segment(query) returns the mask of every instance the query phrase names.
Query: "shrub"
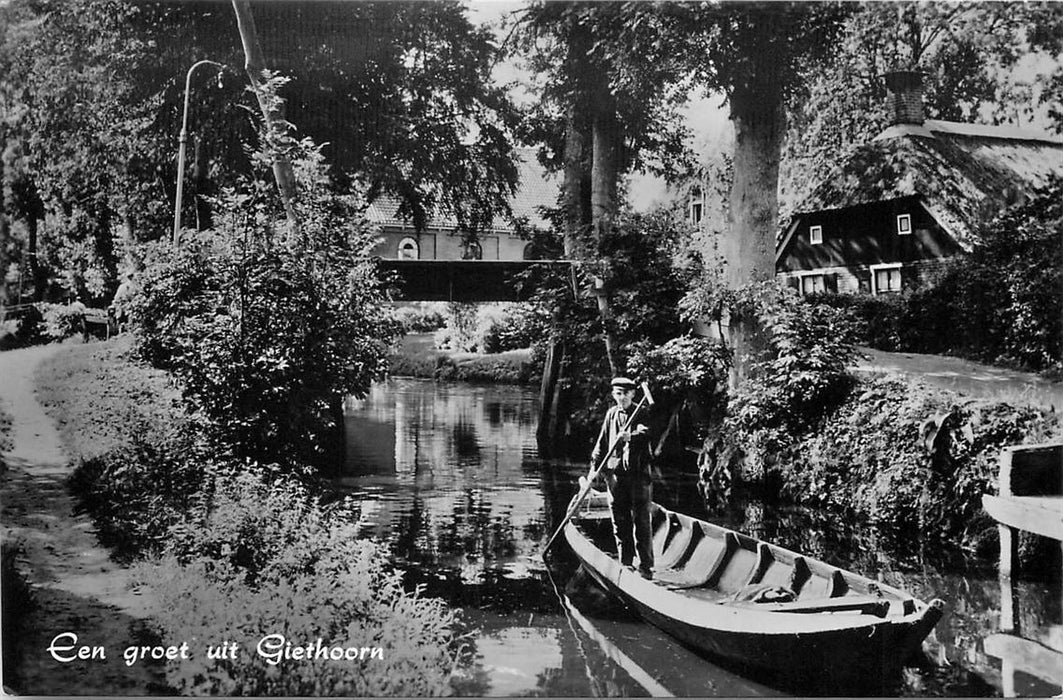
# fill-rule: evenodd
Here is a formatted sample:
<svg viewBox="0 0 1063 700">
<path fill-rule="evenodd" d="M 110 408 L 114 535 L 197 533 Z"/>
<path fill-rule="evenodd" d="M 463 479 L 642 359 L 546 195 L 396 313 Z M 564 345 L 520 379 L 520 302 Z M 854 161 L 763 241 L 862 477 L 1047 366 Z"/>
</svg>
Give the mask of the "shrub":
<svg viewBox="0 0 1063 700">
<path fill-rule="evenodd" d="M 782 470 L 785 492 L 800 502 L 861 514 L 886 531 L 910 535 L 918 534 L 930 540 L 977 542 L 993 524 L 981 516 L 981 495 L 995 491 L 998 453 L 1006 445 L 1042 442 L 1060 436 L 1063 428 L 1057 415 L 1037 409 L 981 400 L 960 401 L 954 394 L 899 380 L 876 378 L 862 381 L 846 401 L 816 432 L 800 439 L 788 453 L 788 462 Z"/>
<path fill-rule="evenodd" d="M 827 305 L 842 311 L 850 320 L 855 341 L 884 351 L 899 351 L 904 347 L 906 298 L 896 294 L 873 296 L 868 294 L 826 293 L 806 295 L 805 300 L 809 303 Z"/>
<path fill-rule="evenodd" d="M 423 333 L 437 331 L 445 326 L 446 320 L 440 303 L 429 303 L 427 304 L 415 304 L 398 306 L 393 311 L 395 318 L 405 333 Z"/>
<path fill-rule="evenodd" d="M 451 302 L 446 305 L 445 318 L 445 325 L 435 333 L 435 344 L 438 349 L 456 352 L 474 352 L 479 344 L 476 331 L 477 325 L 477 305 L 470 303 Z"/>
<path fill-rule="evenodd" d="M 306 188 L 300 193 L 301 222 L 297 234 L 277 232 L 272 224 L 283 216 L 271 199 L 254 195 L 266 182 L 246 182 L 243 191 L 226 191 L 215 205 L 225 213 L 214 230 L 186 237 L 179 251 L 164 243 L 150 247 L 133 302 L 134 316 L 139 319 L 138 350 L 155 365 L 171 370 L 180 380 L 188 402 L 205 420 L 204 426 L 219 449 L 250 460 L 318 464 L 332 458 L 341 424 L 337 409 L 346 395 L 364 395 L 373 380 L 384 375 L 388 346 L 399 328 L 385 311 L 382 287 L 368 253 L 375 241 L 371 228 L 350 201 L 330 193 L 320 152 L 312 144 L 303 141 L 289 153 Z"/>
<path fill-rule="evenodd" d="M 79 304 L 64 305 L 54 304 L 42 304 L 43 320 L 43 332 L 45 336 L 55 340 L 60 340 L 82 334 L 85 327 L 85 308 Z"/>
<path fill-rule="evenodd" d="M 735 313 L 754 318 L 759 330 L 761 351 L 753 353 L 746 378 L 730 398 L 723 430 L 745 455 L 745 477 L 757 479 L 766 476 L 785 455 L 795 439 L 818 426 L 824 418 L 845 400 L 854 382 L 847 369 L 854 352 L 852 327 L 846 315 L 826 306 L 806 303 L 792 291 L 773 280 L 739 289 L 731 303 Z"/>
<path fill-rule="evenodd" d="M 611 300 L 612 334 L 616 341 L 618 370 L 628 373 L 632 346 L 641 342 L 660 345 L 685 333 L 687 326 L 680 316 L 679 302 L 691 282 L 691 274 L 679 252 L 687 236 L 688 226 L 668 212 L 660 210 L 645 215 L 625 213 L 617 218 L 615 229 L 603 238 L 600 253 L 603 263 L 595 269 L 588 265 L 579 266 L 573 273 L 580 293 L 573 295 L 573 278 L 569 271 L 562 273 L 550 272 L 542 275 L 535 298 L 541 307 L 553 311 L 549 330 L 538 339 L 534 352 L 536 357 L 543 357 L 550 346 L 556 343 L 565 349 L 565 372 L 559 384 L 559 413 L 568 421 L 557 433 L 567 437 L 569 447 L 583 456 L 600 425 L 603 414 L 610 404 L 608 384 L 611 371 L 604 349 L 602 321 L 595 298 L 587 292 L 593 287 L 593 275 L 601 275 L 605 279 Z"/>
<path fill-rule="evenodd" d="M 159 553 L 170 540 L 172 527 L 183 519 L 197 501 L 208 476 L 191 454 L 187 439 L 174 437 L 167 441 L 155 442 L 140 433 L 135 433 L 129 444 L 80 462 L 69 479 L 69 486 L 77 501 L 77 512 L 88 513 L 92 517 L 100 542 L 111 549 L 116 560 L 126 562 L 154 553 Z"/>
<path fill-rule="evenodd" d="M 629 368 L 632 374 L 651 380 L 651 391 L 657 406 L 655 412 L 659 415 L 670 416 L 672 412 L 685 404 L 698 420 L 694 428 L 698 442 L 705 437 L 712 420 L 718 418 L 726 402 L 727 372 L 730 365 L 730 357 L 725 347 L 717 342 L 694 336 L 682 336 L 658 346 L 643 342 L 633 346 Z"/>
<path fill-rule="evenodd" d="M 478 310 L 476 332 L 477 339 L 476 348 L 480 353 L 497 353 L 528 348 L 548 333 L 549 318 L 547 313 L 536 305 L 529 303 L 501 303 L 490 305 L 484 305 Z"/>
<path fill-rule="evenodd" d="M 183 694 L 212 695 L 356 696 L 443 695 L 460 652 L 452 631 L 457 618 L 438 601 L 403 591 L 400 574 L 380 564 L 388 557 L 380 545 L 358 538 L 351 508 L 342 505 L 326 509 L 301 486 L 284 478 L 266 483 L 257 474 L 245 473 L 220 479 L 210 507 L 178 529 L 170 554 L 139 567 L 140 578 L 151 585 L 157 601 L 153 616 L 158 621 L 163 639 L 191 641 L 191 660 L 176 660 L 167 666 L 168 683 Z M 294 645 L 314 644 L 319 637 L 327 647 L 381 647 L 384 657 L 361 660 L 283 660 L 276 666 L 254 651 L 260 639 L 279 633 Z M 242 647 L 234 659 L 207 660 L 206 645 L 233 641 Z"/>
<path fill-rule="evenodd" d="M 10 435 L 12 427 L 12 421 L 10 415 L 6 413 L 3 403 L 0 403 L 0 467 L 4 466 L 3 454 L 11 449 L 13 445 Z"/>
</svg>

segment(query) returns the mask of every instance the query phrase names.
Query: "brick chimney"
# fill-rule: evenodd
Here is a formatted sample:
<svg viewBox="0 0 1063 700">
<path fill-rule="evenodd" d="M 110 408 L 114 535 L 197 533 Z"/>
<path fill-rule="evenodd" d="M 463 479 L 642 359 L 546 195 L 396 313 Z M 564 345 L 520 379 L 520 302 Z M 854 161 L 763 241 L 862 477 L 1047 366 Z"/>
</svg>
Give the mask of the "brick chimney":
<svg viewBox="0 0 1063 700">
<path fill-rule="evenodd" d="M 890 109 L 890 125 L 923 125 L 924 121 L 923 102 L 922 73 L 917 71 L 896 71 L 884 74 L 884 78 L 888 93 L 887 97 Z"/>
</svg>

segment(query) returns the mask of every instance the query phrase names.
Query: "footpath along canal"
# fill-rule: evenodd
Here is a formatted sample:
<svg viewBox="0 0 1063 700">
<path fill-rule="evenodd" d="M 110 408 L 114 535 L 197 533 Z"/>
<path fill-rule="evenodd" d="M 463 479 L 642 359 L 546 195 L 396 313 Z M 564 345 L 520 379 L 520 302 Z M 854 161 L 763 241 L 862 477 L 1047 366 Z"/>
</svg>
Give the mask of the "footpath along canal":
<svg viewBox="0 0 1063 700">
<path fill-rule="evenodd" d="M 599 695 L 756 696 L 779 695 L 779 691 L 715 666 L 636 618 L 605 604 L 593 589 L 573 579 L 575 564 L 561 541 L 547 568 L 538 555 L 587 464 L 539 458 L 535 439 L 536 391 L 516 386 L 486 386 L 397 378 L 375 386 L 368 398 L 347 405 L 348 459 L 334 483 L 338 489 L 362 500 L 362 531 L 386 542 L 410 582 L 464 610 L 476 661 L 459 692 L 468 695 Z M 696 472 L 663 466 L 664 479 L 655 489 L 655 499 L 668 507 L 732 527 L 900 587 L 926 599 L 937 597 L 947 601 L 947 612 L 925 644 L 925 663 L 906 670 L 896 693 L 903 696 L 1001 696 L 1000 661 L 986 654 L 982 641 L 998 630 L 1000 593 L 995 564 L 941 551 L 894 552 L 858 524 L 806 509 L 781 509 L 753 501 L 733 504 L 725 516 L 708 517 L 696 490 Z M 1019 593 L 1028 627 L 1060 624 L 1060 596 L 1050 585 L 1020 582 Z M 1019 696 L 1043 696 L 1060 692 L 1030 676 L 1017 681 Z"/>
</svg>

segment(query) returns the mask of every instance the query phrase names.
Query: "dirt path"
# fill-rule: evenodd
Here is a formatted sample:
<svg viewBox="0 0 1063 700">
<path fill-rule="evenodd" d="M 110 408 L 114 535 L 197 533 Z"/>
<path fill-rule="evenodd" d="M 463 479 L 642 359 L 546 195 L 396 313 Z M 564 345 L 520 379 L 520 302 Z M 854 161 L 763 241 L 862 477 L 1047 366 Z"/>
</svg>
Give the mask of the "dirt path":
<svg viewBox="0 0 1063 700">
<path fill-rule="evenodd" d="M 22 552 L 17 559 L 18 568 L 30 585 L 37 606 L 31 612 L 18 649 L 22 661 L 18 668 L 4 671 L 4 685 L 26 695 L 143 695 L 163 691 L 159 670 L 138 665 L 128 668 L 121 656 L 127 646 L 152 643 L 144 621 L 143 599 L 130 589 L 128 570 L 110 561 L 107 551 L 98 544 L 91 521 L 87 516 L 74 514 L 74 504 L 64 482 L 72 470 L 58 432 L 35 398 L 33 376 L 38 364 L 61 347 L 45 346 L 0 352 L 0 402 L 12 420 L 12 449 L 4 454 L 8 467 L 0 478 L 2 486 L 2 521 L 4 541 L 22 542 Z M 65 631 L 78 635 L 78 644 L 105 646 L 106 660 L 78 660 L 61 664 L 47 650 L 53 639 Z"/>
<path fill-rule="evenodd" d="M 967 396 L 1004 401 L 1020 405 L 1025 404 L 1063 410 L 1063 383 L 1050 381 L 1035 374 L 990 366 L 954 357 L 909 353 L 893 353 L 862 347 L 860 351 L 863 357 L 854 368 L 858 371 L 870 373 L 883 372 L 918 378 L 929 384 L 954 391 Z"/>
</svg>

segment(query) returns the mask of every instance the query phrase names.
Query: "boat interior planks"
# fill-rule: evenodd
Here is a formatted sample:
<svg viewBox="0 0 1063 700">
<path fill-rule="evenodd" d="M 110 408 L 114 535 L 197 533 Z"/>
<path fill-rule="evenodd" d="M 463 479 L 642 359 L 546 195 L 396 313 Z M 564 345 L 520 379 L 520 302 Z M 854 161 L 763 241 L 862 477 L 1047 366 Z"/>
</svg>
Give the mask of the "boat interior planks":
<svg viewBox="0 0 1063 700">
<path fill-rule="evenodd" d="M 609 519 L 585 511 L 586 516 L 565 526 L 565 537 L 585 568 L 599 584 L 626 602 L 648 621 L 709 656 L 787 679 L 785 684 L 803 687 L 808 680 L 819 690 L 834 692 L 898 674 L 905 660 L 916 651 L 943 613 L 943 603 L 936 599 L 927 604 L 908 593 L 816 559 L 680 513 L 676 513 L 654 504 L 652 518 L 655 562 L 653 580 L 642 579 L 635 570 L 617 562 Z"/>
</svg>

